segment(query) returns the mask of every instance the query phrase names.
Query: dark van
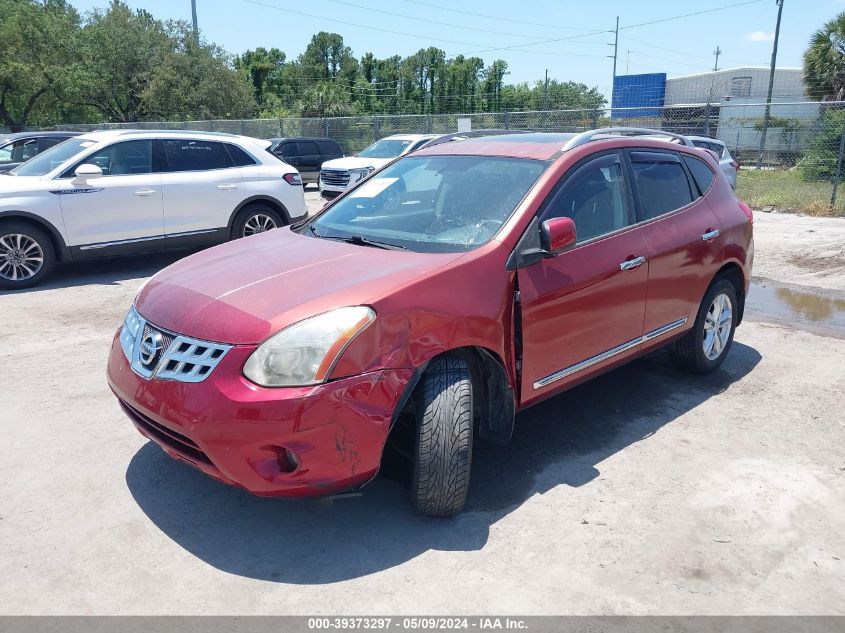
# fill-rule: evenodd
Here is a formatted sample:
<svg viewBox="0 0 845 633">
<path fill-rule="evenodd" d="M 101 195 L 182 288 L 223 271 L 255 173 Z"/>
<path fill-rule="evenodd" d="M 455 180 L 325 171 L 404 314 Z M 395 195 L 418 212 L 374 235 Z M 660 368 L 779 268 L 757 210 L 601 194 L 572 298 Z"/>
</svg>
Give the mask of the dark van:
<svg viewBox="0 0 845 633">
<path fill-rule="evenodd" d="M 293 137 L 291 138 L 273 138 L 269 140 L 273 143 L 269 149 L 276 156 L 297 169 L 300 173 L 303 183 L 318 183 L 321 167 L 324 161 L 340 158 L 344 156 L 343 152 L 338 143 L 330 138 Z"/>
</svg>

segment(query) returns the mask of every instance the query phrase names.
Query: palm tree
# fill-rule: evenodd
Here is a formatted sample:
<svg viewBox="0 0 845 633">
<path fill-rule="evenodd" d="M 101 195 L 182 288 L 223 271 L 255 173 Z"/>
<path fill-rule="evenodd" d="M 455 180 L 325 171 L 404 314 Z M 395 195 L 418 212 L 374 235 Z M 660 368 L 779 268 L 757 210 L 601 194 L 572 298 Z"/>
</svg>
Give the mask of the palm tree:
<svg viewBox="0 0 845 633">
<path fill-rule="evenodd" d="M 809 47 L 805 51 L 803 59 L 804 83 L 811 98 L 819 100 L 833 100 L 840 101 L 845 99 L 845 11 L 834 17 L 812 35 Z"/>
</svg>

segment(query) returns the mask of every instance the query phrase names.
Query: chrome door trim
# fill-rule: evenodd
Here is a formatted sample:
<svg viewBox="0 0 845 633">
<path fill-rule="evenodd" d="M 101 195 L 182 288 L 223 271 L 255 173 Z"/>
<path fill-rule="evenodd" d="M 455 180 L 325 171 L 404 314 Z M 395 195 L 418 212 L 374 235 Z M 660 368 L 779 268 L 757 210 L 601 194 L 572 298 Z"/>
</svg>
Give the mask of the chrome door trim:
<svg viewBox="0 0 845 633">
<path fill-rule="evenodd" d="M 685 317 L 660 327 L 645 334 L 642 339 L 643 342 L 647 342 L 671 331 L 681 327 L 687 323 L 688 319 L 689 318 Z"/>
<path fill-rule="evenodd" d="M 109 247 L 169 238 L 180 237 L 184 237 L 209 233 L 218 231 L 220 229 L 205 229 L 200 230 L 162 235 L 152 236 L 107 242 L 90 244 L 84 246 L 80 246 L 78 250 L 89 250 L 100 249 Z"/>
<path fill-rule="evenodd" d="M 634 339 L 586 360 L 549 375 L 533 383 L 534 390 L 542 388 L 578 372 L 582 371 L 594 365 L 607 360 L 621 353 L 640 345 L 642 341 L 642 336 Z"/>
<path fill-rule="evenodd" d="M 669 332 L 681 327 L 687 323 L 688 318 L 684 317 L 663 326 L 602 353 L 551 374 L 534 382 L 532 387 L 536 390 L 547 386 L 562 379 L 584 370 L 592 366 L 610 359 L 641 344 L 652 340 Z"/>
<path fill-rule="evenodd" d="M 720 235 L 720 229 L 715 229 L 701 235 L 701 239 L 704 241 L 708 241 L 714 239 Z"/>
</svg>

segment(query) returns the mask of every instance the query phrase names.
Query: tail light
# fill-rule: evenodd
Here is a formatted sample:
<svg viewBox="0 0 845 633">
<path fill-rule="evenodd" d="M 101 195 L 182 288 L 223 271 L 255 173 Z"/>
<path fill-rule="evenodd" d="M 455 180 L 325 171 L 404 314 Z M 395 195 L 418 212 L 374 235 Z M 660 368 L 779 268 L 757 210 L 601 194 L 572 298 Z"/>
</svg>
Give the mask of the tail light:
<svg viewBox="0 0 845 633">
<path fill-rule="evenodd" d="M 751 223 L 753 223 L 753 214 L 752 210 L 745 202 L 739 201 L 738 205 L 743 212 Z"/>
<path fill-rule="evenodd" d="M 299 173 L 288 173 L 283 176 L 283 179 L 289 184 L 293 186 L 302 186 L 302 181 Z"/>
<path fill-rule="evenodd" d="M 733 168 L 738 170 L 740 169 L 740 165 L 736 160 L 732 160 L 730 163 L 730 164 Z"/>
</svg>

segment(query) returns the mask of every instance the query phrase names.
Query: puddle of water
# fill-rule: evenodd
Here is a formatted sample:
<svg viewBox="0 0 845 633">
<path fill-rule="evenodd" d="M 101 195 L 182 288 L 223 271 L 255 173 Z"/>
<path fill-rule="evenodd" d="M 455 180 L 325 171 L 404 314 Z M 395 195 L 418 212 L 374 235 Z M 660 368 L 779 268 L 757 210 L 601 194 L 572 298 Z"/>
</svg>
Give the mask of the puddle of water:
<svg viewBox="0 0 845 633">
<path fill-rule="evenodd" d="M 810 329 L 819 329 L 845 335 L 845 300 L 840 293 L 832 291 L 810 291 L 766 281 L 753 283 L 746 301 L 746 313 L 759 319 L 769 318 L 794 324 L 798 327 L 805 325 L 814 326 Z"/>
</svg>

